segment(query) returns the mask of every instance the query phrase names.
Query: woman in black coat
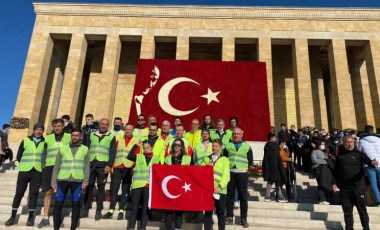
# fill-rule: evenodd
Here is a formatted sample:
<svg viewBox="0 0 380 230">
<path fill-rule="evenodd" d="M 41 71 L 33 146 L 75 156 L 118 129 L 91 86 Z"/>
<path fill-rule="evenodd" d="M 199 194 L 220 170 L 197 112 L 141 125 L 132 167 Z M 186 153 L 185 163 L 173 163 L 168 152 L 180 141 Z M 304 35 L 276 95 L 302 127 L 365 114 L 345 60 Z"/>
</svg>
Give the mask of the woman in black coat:
<svg viewBox="0 0 380 230">
<path fill-rule="evenodd" d="M 274 134 L 270 133 L 268 135 L 268 141 L 264 148 L 264 155 L 262 167 L 263 167 L 263 175 L 264 179 L 267 183 L 265 201 L 267 202 L 271 201 L 271 191 L 273 183 L 275 184 L 276 197 L 278 202 L 287 202 L 282 193 L 282 189 L 281 188 L 284 183 L 285 179 L 284 171 L 282 168 L 282 161 L 279 152 L 279 147 L 276 142 L 276 138 Z"/>
</svg>

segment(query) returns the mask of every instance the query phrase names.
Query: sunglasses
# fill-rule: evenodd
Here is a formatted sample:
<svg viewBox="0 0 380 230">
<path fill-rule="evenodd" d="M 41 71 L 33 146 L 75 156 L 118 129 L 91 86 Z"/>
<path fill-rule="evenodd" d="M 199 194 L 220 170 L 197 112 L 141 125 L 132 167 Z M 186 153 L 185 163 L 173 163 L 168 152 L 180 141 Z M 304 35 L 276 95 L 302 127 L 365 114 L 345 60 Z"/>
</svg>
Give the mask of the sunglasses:
<svg viewBox="0 0 380 230">
<path fill-rule="evenodd" d="M 174 147 L 181 147 L 181 144 L 173 144 Z"/>
<path fill-rule="evenodd" d="M 137 121 L 144 121 L 144 119 L 137 119 Z"/>
</svg>

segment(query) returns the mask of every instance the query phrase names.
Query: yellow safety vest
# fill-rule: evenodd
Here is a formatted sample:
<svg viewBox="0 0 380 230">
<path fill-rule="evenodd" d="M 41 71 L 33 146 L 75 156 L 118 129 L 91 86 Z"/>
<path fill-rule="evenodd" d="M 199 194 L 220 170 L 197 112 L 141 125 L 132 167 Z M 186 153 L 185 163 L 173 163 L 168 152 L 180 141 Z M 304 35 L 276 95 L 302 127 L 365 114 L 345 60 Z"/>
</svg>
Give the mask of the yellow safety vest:
<svg viewBox="0 0 380 230">
<path fill-rule="evenodd" d="M 57 154 L 58 154 L 59 149 L 60 145 L 67 144 L 69 144 L 71 140 L 71 135 L 67 133 L 64 133 L 60 143 L 55 140 L 55 134 L 53 133 L 48 135 L 47 135 L 45 139 L 45 142 L 47 146 L 47 150 L 46 161 L 45 166 L 54 166 Z"/>
<path fill-rule="evenodd" d="M 60 180 L 65 180 L 70 178 L 70 176 L 77 180 L 83 180 L 84 178 L 84 174 L 85 158 L 88 153 L 88 147 L 81 145 L 78 149 L 74 158 L 70 147 L 69 144 L 64 144 L 66 145 L 61 145 L 60 149 L 60 153 L 62 156 L 62 160 L 58 174 L 57 179 Z"/>
<path fill-rule="evenodd" d="M 190 132 L 192 131 L 186 133 L 184 136 L 184 138 L 188 141 L 191 148 L 194 149 L 197 144 L 201 142 L 202 142 L 201 134 L 201 130 L 196 130 L 195 133 Z"/>
<path fill-rule="evenodd" d="M 153 154 L 153 156 L 148 165 L 146 163 L 145 155 L 141 153 L 142 154 L 137 154 L 136 159 L 136 165 L 134 169 L 134 172 L 132 180 L 132 189 L 141 188 L 150 183 L 150 168 L 152 164 L 158 164 L 160 160 L 159 157 Z"/>
<path fill-rule="evenodd" d="M 241 170 L 248 170 L 248 163 L 247 154 L 250 149 L 250 145 L 248 143 L 244 142 L 243 141 L 240 147 L 237 151 L 233 142 L 231 142 L 226 145 L 226 148 L 228 152 L 228 157 L 230 164 L 230 168 L 233 168 L 233 166 L 236 166 L 236 169 Z"/>
<path fill-rule="evenodd" d="M 196 155 L 195 156 L 196 160 L 195 164 L 198 165 L 206 165 L 210 162 L 209 161 L 208 155 L 209 157 L 212 153 L 212 144 L 210 141 L 208 144 L 207 150 L 205 150 L 204 145 L 204 143 L 198 143 L 195 147 L 195 151 Z"/>
<path fill-rule="evenodd" d="M 229 169 L 230 171 L 229 165 L 229 161 L 227 157 L 221 156 L 216 160 L 216 161 L 214 164 L 214 186 L 215 188 L 219 188 L 222 190 L 218 193 L 223 194 L 227 194 L 227 186 L 230 180 L 230 174 Z"/>
<path fill-rule="evenodd" d="M 25 172 L 29 171 L 34 168 L 41 173 L 42 169 L 41 162 L 41 158 L 44 148 L 45 141 L 40 141 L 37 148 L 36 145 L 34 141 L 30 140 L 30 138 L 24 138 L 23 143 L 24 147 L 24 151 L 20 162 L 18 166 L 20 172 Z"/>
<path fill-rule="evenodd" d="M 126 168 L 130 168 L 133 166 L 134 162 L 127 159 L 127 157 L 130 151 L 135 144 L 138 144 L 139 140 L 137 138 L 133 137 L 132 138 L 128 144 L 129 145 L 125 146 L 125 141 L 124 137 L 119 136 L 117 137 L 118 145 L 115 159 L 114 166 L 115 167 L 119 166 L 123 164 Z"/>
<path fill-rule="evenodd" d="M 91 133 L 90 138 L 91 143 L 89 151 L 90 153 L 90 161 L 96 160 L 104 162 L 108 162 L 109 158 L 109 154 L 110 146 L 111 142 L 114 137 L 115 136 L 111 133 L 102 138 L 102 139 L 99 143 L 99 138 L 95 133 Z"/>
<path fill-rule="evenodd" d="M 190 165 L 191 163 L 191 157 L 187 155 L 183 155 L 182 158 L 181 165 Z M 170 155 L 166 157 L 165 160 L 165 164 L 170 165 L 172 165 L 172 155 L 171 157 Z"/>
</svg>

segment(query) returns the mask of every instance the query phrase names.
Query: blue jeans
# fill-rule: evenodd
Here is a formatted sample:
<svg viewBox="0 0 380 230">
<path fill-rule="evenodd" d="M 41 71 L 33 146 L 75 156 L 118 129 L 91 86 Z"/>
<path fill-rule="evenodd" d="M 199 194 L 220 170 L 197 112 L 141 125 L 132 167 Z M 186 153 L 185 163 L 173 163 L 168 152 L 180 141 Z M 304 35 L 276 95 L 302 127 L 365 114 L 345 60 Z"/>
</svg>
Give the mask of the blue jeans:
<svg viewBox="0 0 380 230">
<path fill-rule="evenodd" d="M 380 193 L 379 189 L 380 183 L 380 170 L 379 168 L 375 168 L 367 167 L 366 170 L 368 177 L 370 183 L 371 189 L 375 198 L 376 203 L 380 203 Z"/>
</svg>

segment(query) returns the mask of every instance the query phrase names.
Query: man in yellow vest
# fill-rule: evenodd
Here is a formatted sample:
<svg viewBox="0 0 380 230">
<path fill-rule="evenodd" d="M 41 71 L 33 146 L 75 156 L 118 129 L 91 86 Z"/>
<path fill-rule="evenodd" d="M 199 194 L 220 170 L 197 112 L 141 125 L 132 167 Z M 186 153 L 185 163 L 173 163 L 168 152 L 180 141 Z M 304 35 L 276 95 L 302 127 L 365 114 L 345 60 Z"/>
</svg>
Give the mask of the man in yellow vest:
<svg viewBox="0 0 380 230">
<path fill-rule="evenodd" d="M 197 144 L 201 142 L 202 138 L 201 137 L 201 130 L 199 130 L 199 125 L 200 127 L 199 120 L 197 119 L 193 119 L 192 122 L 191 126 L 191 130 L 190 131 L 185 133 L 184 135 L 185 139 L 189 142 L 189 145 L 193 150 Z"/>
<path fill-rule="evenodd" d="M 121 117 L 115 117 L 113 123 L 113 130 L 112 128 L 111 132 L 115 137 L 119 137 L 118 136 L 122 137 L 124 136 L 124 132 L 123 128 L 124 130 L 122 119 Z"/>
<path fill-rule="evenodd" d="M 224 155 L 229 158 L 230 168 L 230 181 L 227 187 L 227 214 L 226 225 L 233 225 L 233 218 L 234 200 L 235 190 L 237 189 L 240 202 L 241 225 L 245 228 L 250 227 L 247 221 L 248 201 L 248 168 L 252 165 L 253 161 L 253 155 L 252 150 L 249 144 L 243 141 L 243 130 L 239 128 L 235 128 L 232 137 L 232 141 L 227 144 L 224 150 Z"/>
<path fill-rule="evenodd" d="M 50 226 L 49 215 L 49 211 L 51 202 L 51 198 L 54 191 L 51 186 L 51 182 L 53 170 L 57 155 L 58 154 L 60 145 L 65 144 L 69 144 L 71 140 L 71 135 L 64 132 L 64 123 L 63 119 L 57 118 L 52 120 L 53 132 L 45 137 L 45 144 L 44 151 L 42 157 L 42 170 L 41 189 L 44 193 L 44 214 L 43 218 L 39 224 L 38 223 L 38 228 L 41 228 Z"/>
<path fill-rule="evenodd" d="M 95 216 L 95 220 L 100 220 L 102 217 L 103 202 L 105 198 L 105 185 L 107 180 L 108 174 L 111 170 L 115 159 L 116 151 L 116 139 L 114 135 L 109 131 L 109 120 L 106 118 L 102 118 L 99 122 L 99 130 L 90 134 L 90 146 L 89 150 L 90 156 L 90 177 L 88 187 L 86 191 L 84 199 L 85 205 L 82 215 L 82 217 L 88 217 L 88 213 L 92 203 L 94 186 L 96 180 L 98 189 L 97 196 L 97 206 Z"/>
<path fill-rule="evenodd" d="M 161 138 L 165 141 L 165 145 L 166 147 L 169 143 L 174 137 L 171 133 L 170 135 L 170 127 L 171 125 L 169 121 L 168 120 L 164 120 L 162 123 L 161 128 L 161 136 L 160 134 Z"/>
<path fill-rule="evenodd" d="M 44 148 L 44 143 L 45 139 L 42 135 L 44 130 L 43 124 L 38 123 L 33 126 L 33 134 L 25 139 L 21 142 L 18 150 L 17 157 L 19 171 L 17 180 L 15 197 L 14 197 L 12 205 L 12 213 L 10 218 L 6 221 L 5 225 L 10 226 L 14 224 L 16 220 L 17 211 L 29 183 L 29 202 L 28 200 L 29 215 L 27 221 L 26 226 L 34 226 L 34 215 L 37 204 L 38 196 L 40 185 L 42 171 L 41 160 L 42 155 Z"/>
<path fill-rule="evenodd" d="M 133 132 L 133 136 L 137 138 L 142 139 L 142 137 L 144 137 L 148 135 L 148 131 L 145 126 L 145 116 L 141 114 L 137 116 L 137 125 L 134 130 Z"/>
<path fill-rule="evenodd" d="M 155 156 L 158 156 L 160 160 L 161 164 L 163 164 L 165 159 L 165 146 L 166 148 L 165 142 L 158 134 L 158 124 L 156 123 L 152 123 L 148 126 L 149 130 L 149 135 L 142 140 L 149 140 L 151 144 L 153 149 L 152 150 Z"/>
<path fill-rule="evenodd" d="M 216 125 L 216 130 L 211 130 L 210 132 L 211 138 L 212 140 L 217 139 L 223 140 L 222 141 L 223 145 L 223 149 L 231 140 L 232 134 L 232 132 L 226 132 L 228 131 L 224 130 L 225 126 L 225 123 L 223 119 L 218 119 Z"/>
<path fill-rule="evenodd" d="M 124 130 L 124 136 L 117 136 L 116 141 L 116 156 L 115 161 L 113 167 L 113 176 L 111 180 L 112 190 L 109 211 L 101 217 L 104 219 L 112 219 L 116 205 L 118 197 L 118 193 L 121 183 L 122 185 L 122 193 L 120 198 L 119 207 L 119 212 L 116 220 L 120 220 L 124 219 L 127 200 L 130 193 L 130 189 L 132 181 L 132 169 L 134 162 L 127 159 L 127 157 L 133 146 L 134 146 L 140 142 L 139 138 L 134 137 L 133 134 L 134 126 L 130 123 L 126 123 Z"/>
<path fill-rule="evenodd" d="M 209 161 L 209 157 L 212 153 L 212 144 L 210 141 L 210 131 L 206 129 L 204 130 L 202 130 L 202 142 L 198 143 L 193 150 L 193 161 L 195 165 L 200 165 L 205 166 L 203 165 L 208 165 Z"/>
<path fill-rule="evenodd" d="M 80 213 L 80 207 L 81 191 L 87 187 L 90 173 L 90 158 L 87 147 L 81 143 L 82 137 L 81 129 L 77 128 L 71 132 L 71 141 L 67 144 L 61 144 L 59 147 L 59 151 L 57 155 L 52 175 L 51 183 L 52 187 L 56 192 L 56 199 L 53 216 L 54 222 L 54 229 L 59 229 L 62 221 L 62 211 L 68 189 L 70 189 L 72 202 L 71 225 L 71 229 L 76 229 L 79 221 Z"/>
</svg>

